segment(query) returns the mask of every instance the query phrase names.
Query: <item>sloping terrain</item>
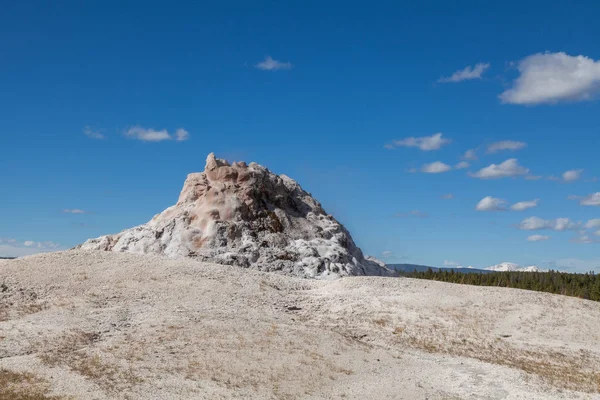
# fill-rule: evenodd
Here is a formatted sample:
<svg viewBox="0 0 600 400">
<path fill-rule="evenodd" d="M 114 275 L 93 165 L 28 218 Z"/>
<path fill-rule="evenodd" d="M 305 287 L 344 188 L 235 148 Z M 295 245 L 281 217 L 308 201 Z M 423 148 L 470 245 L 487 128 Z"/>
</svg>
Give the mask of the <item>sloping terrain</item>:
<svg viewBox="0 0 600 400">
<path fill-rule="evenodd" d="M 195 260 L 99 251 L 71 251 L 0 261 L 0 399 L 247 399 L 589 399 L 600 398 L 600 303 L 548 294 L 509 289 L 476 287 L 402 278 L 348 277 L 332 281 L 306 280 L 282 275 L 205 263 Z"/>
</svg>

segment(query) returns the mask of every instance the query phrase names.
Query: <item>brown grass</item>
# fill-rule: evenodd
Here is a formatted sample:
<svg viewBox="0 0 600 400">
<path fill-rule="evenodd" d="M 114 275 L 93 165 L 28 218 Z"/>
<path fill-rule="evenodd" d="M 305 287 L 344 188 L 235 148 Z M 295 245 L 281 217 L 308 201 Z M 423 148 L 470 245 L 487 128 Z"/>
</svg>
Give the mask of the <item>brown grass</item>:
<svg viewBox="0 0 600 400">
<path fill-rule="evenodd" d="M 4 369 L 0 369 L 0 400 L 55 400 L 64 399 L 62 397 L 48 395 L 48 386 L 45 381 L 42 380 L 29 373 L 20 373 Z"/>
</svg>

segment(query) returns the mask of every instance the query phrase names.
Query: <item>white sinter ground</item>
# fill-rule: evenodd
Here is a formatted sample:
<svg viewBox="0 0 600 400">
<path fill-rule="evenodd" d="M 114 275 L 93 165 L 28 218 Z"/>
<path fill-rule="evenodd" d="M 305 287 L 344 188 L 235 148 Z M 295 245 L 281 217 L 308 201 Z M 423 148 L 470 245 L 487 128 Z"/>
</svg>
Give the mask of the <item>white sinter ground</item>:
<svg viewBox="0 0 600 400">
<path fill-rule="evenodd" d="M 378 277 L 347 277 L 335 280 L 316 280 L 206 263 L 191 258 L 171 259 L 164 256 L 79 250 L 0 261 L 0 383 L 0 398 L 81 399 L 404 399 L 409 400 L 436 399 L 599 399 L 600 382 L 600 303 L 568 297 L 513 289 L 470 286 L 404 278 Z M 39 397 L 18 397 L 9 393 L 36 392 Z"/>
</svg>

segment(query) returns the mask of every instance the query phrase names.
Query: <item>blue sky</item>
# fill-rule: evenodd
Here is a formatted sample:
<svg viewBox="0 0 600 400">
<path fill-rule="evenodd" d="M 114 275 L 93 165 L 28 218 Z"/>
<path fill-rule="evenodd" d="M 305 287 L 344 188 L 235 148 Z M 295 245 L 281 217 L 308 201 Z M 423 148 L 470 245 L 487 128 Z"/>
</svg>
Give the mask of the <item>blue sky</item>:
<svg viewBox="0 0 600 400">
<path fill-rule="evenodd" d="M 229 160 L 255 161 L 294 178 L 347 227 L 364 252 L 394 262 L 485 267 L 505 261 L 579 271 L 600 270 L 600 176 L 600 103 L 597 96 L 600 85 L 600 27 L 595 18 L 600 12 L 597 2 L 570 3 L 556 2 L 461 2 L 460 8 L 445 2 L 362 2 L 204 2 L 86 2 L 64 1 L 3 4 L 0 14 L 0 104 L 2 127 L 0 138 L 0 253 L 13 255 L 71 247 L 89 238 L 139 225 L 175 202 L 187 173 L 201 171 L 209 151 Z"/>
</svg>

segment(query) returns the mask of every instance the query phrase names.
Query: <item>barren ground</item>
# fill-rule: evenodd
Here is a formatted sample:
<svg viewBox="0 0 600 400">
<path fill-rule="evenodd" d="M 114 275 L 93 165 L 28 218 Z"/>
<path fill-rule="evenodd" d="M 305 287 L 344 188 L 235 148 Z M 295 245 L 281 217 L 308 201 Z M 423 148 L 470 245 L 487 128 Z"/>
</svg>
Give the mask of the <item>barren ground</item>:
<svg viewBox="0 0 600 400">
<path fill-rule="evenodd" d="M 401 278 L 346 278 L 333 281 L 305 280 L 194 261 L 116 253 L 71 251 L 0 261 L 0 399 L 217 399 L 221 398 L 312 399 L 600 399 L 600 303 L 561 296 L 510 289 L 467 286 Z"/>
</svg>

